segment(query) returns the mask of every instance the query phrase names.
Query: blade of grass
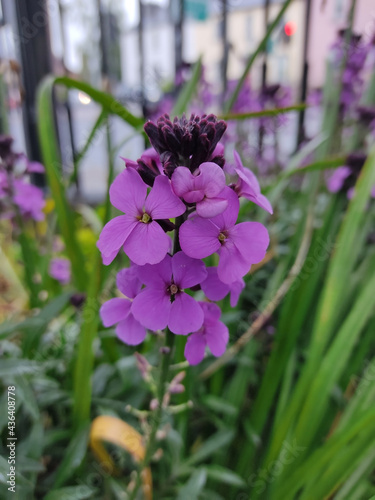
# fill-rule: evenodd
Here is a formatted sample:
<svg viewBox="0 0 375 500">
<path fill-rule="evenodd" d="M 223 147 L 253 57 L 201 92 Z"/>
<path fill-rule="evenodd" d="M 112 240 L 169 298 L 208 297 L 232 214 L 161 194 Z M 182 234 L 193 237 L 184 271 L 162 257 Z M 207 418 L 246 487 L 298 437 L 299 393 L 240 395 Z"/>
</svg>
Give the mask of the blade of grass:
<svg viewBox="0 0 375 500">
<path fill-rule="evenodd" d="M 97 133 L 106 120 L 107 114 L 106 112 L 102 110 L 91 131 L 85 143 L 80 152 L 75 155 L 74 160 L 74 170 L 70 179 L 70 182 L 76 182 L 78 179 L 78 171 L 80 163 L 83 157 L 84 157 L 88 150 Z"/>
<path fill-rule="evenodd" d="M 266 50 L 268 40 L 269 40 L 271 35 L 274 30 L 278 25 L 282 18 L 292 1 L 293 0 L 286 0 L 275 19 L 270 25 L 264 37 L 261 41 L 254 53 L 252 54 L 247 63 L 245 69 L 234 90 L 232 94 L 224 106 L 224 112 L 229 113 L 237 99 L 238 95 L 254 62 L 258 56 L 260 54 Z"/>
<path fill-rule="evenodd" d="M 296 111 L 300 111 L 306 108 L 308 106 L 305 104 L 297 104 L 286 107 L 282 108 L 266 109 L 261 111 L 241 113 L 225 113 L 218 116 L 220 119 L 227 120 L 241 120 L 254 119 L 264 117 L 275 117 L 281 114 Z"/>
<path fill-rule="evenodd" d="M 375 273 L 372 278 L 366 284 L 351 310 L 348 316 L 334 340 L 327 354 L 321 362 L 318 372 L 316 372 L 308 393 L 305 397 L 305 402 L 300 414 L 295 433 L 296 440 L 308 448 L 314 438 L 315 434 L 329 402 L 330 393 L 336 383 L 339 379 L 351 354 L 353 348 L 375 307 Z"/>
<path fill-rule="evenodd" d="M 187 108 L 195 93 L 201 76 L 202 68 L 202 62 L 200 57 L 194 66 L 192 74 L 190 80 L 186 82 L 181 91 L 171 113 L 171 116 L 178 116 L 187 111 Z"/>
<path fill-rule="evenodd" d="M 53 92 L 54 80 L 51 76 L 43 80 L 38 89 L 37 98 L 38 120 L 38 130 L 44 165 L 46 170 L 49 185 L 54 199 L 60 230 L 65 243 L 67 254 L 72 265 L 72 274 L 78 289 L 84 291 L 87 284 L 87 276 L 85 268 L 85 263 L 81 249 L 76 238 L 73 212 L 70 208 L 65 195 L 65 191 L 59 170 L 62 166 L 55 127 L 53 105 Z"/>
<path fill-rule="evenodd" d="M 141 129 L 144 123 L 144 119 L 140 117 L 135 116 L 111 95 L 96 89 L 87 83 L 66 77 L 52 77 L 50 76 L 46 79 L 52 78 L 55 85 L 60 84 L 69 89 L 74 89 L 79 90 L 85 93 L 89 96 L 96 102 L 101 105 L 103 110 L 110 114 L 117 115 L 124 121 L 136 129 Z"/>
<path fill-rule="evenodd" d="M 314 378 L 317 368 L 321 364 L 321 360 L 324 350 L 333 332 L 340 309 L 340 304 L 346 292 L 346 286 L 347 280 L 359 255 L 361 249 L 355 244 L 366 213 L 366 208 L 372 187 L 375 183 L 375 149 L 374 147 L 362 170 L 355 189 L 355 195 L 351 200 L 339 233 L 334 254 L 329 266 L 327 279 L 321 296 L 318 314 L 314 325 L 312 341 L 309 350 L 309 357 L 300 378 L 292 399 L 282 421 L 277 429 L 265 463 L 270 463 L 278 454 L 285 439 L 293 419 L 299 415 L 300 409 L 311 382 Z"/>
</svg>

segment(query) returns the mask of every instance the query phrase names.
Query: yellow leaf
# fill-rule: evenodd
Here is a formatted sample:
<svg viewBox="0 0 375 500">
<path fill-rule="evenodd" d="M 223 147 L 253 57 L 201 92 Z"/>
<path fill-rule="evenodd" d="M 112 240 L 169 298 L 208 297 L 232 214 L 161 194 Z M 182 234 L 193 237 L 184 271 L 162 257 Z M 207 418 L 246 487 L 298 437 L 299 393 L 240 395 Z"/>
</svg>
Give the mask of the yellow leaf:
<svg viewBox="0 0 375 500">
<path fill-rule="evenodd" d="M 104 447 L 103 442 L 108 442 L 118 446 L 124 449 L 133 457 L 136 462 L 140 463 L 144 459 L 145 453 L 145 448 L 142 435 L 131 426 L 122 420 L 111 416 L 99 416 L 91 423 L 90 438 L 90 445 L 94 453 L 99 460 L 108 470 L 111 474 L 118 475 L 119 473 L 114 464 L 110 456 Z M 142 471 L 143 489 L 144 495 L 147 500 L 152 500 L 152 477 L 150 468 L 147 468 Z"/>
</svg>

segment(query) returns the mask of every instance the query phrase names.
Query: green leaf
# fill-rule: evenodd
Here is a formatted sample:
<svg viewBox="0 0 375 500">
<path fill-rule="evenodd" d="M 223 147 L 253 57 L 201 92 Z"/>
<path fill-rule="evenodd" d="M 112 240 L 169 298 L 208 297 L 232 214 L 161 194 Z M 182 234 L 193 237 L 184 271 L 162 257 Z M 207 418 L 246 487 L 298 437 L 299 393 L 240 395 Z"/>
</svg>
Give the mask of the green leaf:
<svg viewBox="0 0 375 500">
<path fill-rule="evenodd" d="M 205 469 L 197 469 L 192 475 L 184 487 L 180 489 L 177 500 L 198 500 L 200 494 L 205 485 L 206 481 L 206 473 Z"/>
<path fill-rule="evenodd" d="M 93 342 L 96 336 L 99 322 L 99 303 L 98 298 L 102 280 L 103 267 L 99 251 L 95 249 L 95 255 L 94 268 L 97 272 L 93 272 L 88 287 L 88 292 L 83 311 L 83 322 L 79 338 L 77 356 L 74 369 L 73 402 L 73 416 L 76 429 L 89 421 L 92 395 L 92 388 L 91 379 L 94 360 Z"/>
<path fill-rule="evenodd" d="M 229 485 L 239 487 L 245 487 L 246 483 L 240 476 L 228 468 L 217 465 L 206 465 L 205 468 L 207 475 L 208 479 Z"/>
<path fill-rule="evenodd" d="M 348 291 L 347 283 L 359 256 L 362 247 L 356 243 L 360 236 L 364 220 L 367 215 L 366 208 L 370 195 L 372 187 L 375 183 L 375 148 L 373 148 L 365 164 L 355 187 L 355 194 L 351 200 L 337 238 L 334 254 L 330 262 L 326 281 L 320 297 L 319 309 L 315 320 L 312 340 L 309 350 L 309 356 L 291 400 L 274 437 L 266 462 L 267 464 L 275 460 L 280 451 L 284 440 L 293 421 L 298 420 L 301 408 L 311 384 L 322 361 L 322 357 L 326 346 L 336 330 L 338 317 L 345 302 Z"/>
<path fill-rule="evenodd" d="M 345 161 L 345 157 L 339 156 L 320 160 L 305 166 L 290 170 L 288 170 L 283 174 L 281 175 L 280 180 L 282 180 L 296 174 L 304 174 L 313 171 L 317 171 L 331 169 L 344 165 Z"/>
<path fill-rule="evenodd" d="M 27 328 L 28 334 L 23 337 L 22 346 L 24 355 L 29 355 L 38 348 L 40 338 L 49 323 L 58 316 L 59 316 L 69 303 L 72 293 L 70 292 L 66 292 L 56 297 L 46 304 L 37 316 L 29 319 L 25 320 L 26 325 L 31 327 Z"/>
<path fill-rule="evenodd" d="M 231 430 L 224 430 L 218 432 L 206 440 L 198 450 L 186 461 L 184 465 L 191 466 L 195 464 L 203 461 L 211 455 L 222 448 L 229 444 L 232 440 L 234 436 L 234 432 Z"/>
<path fill-rule="evenodd" d="M 39 362 L 23 359 L 18 359 L 2 358 L 0 361 L 0 378 L 14 378 L 15 376 L 29 374 L 34 374 L 38 372 L 43 370 L 43 365 Z"/>
<path fill-rule="evenodd" d="M 219 115 L 219 118 L 225 120 L 235 120 L 240 121 L 250 119 L 254 119 L 264 117 L 275 117 L 285 113 L 304 110 L 308 106 L 303 103 L 302 104 L 298 104 L 282 108 L 266 109 L 261 111 L 241 113 L 227 113 Z"/>
<path fill-rule="evenodd" d="M 55 127 L 53 101 L 53 88 L 56 80 L 50 76 L 44 79 L 39 86 L 37 94 L 38 131 L 43 160 L 49 185 L 55 204 L 59 227 L 66 246 L 66 251 L 72 266 L 72 274 L 78 289 L 84 292 L 87 281 L 87 277 L 85 269 L 85 261 L 76 237 L 74 219 L 74 215 L 66 198 L 65 189 L 61 176 L 61 171 L 62 164 Z"/>
<path fill-rule="evenodd" d="M 234 416 L 238 414 L 238 409 L 233 405 L 229 403 L 224 399 L 214 395 L 208 394 L 202 398 L 202 403 L 212 410 L 216 412 L 221 413 L 225 415 Z"/>
<path fill-rule="evenodd" d="M 95 497 L 95 490 L 85 485 L 81 485 L 79 486 L 72 486 L 63 488 L 50 491 L 44 498 L 44 500 L 66 500 L 68 499 L 81 500 L 93 498 Z"/>
<path fill-rule="evenodd" d="M 188 106 L 193 97 L 195 93 L 201 76 L 202 66 L 201 58 L 200 57 L 194 66 L 192 74 L 190 80 L 185 83 L 180 93 L 171 113 L 172 117 L 181 115 L 182 113 L 187 111 Z"/>
<path fill-rule="evenodd" d="M 57 469 L 54 484 L 54 488 L 58 488 L 64 484 L 67 480 L 71 478 L 80 466 L 86 454 L 88 445 L 90 426 L 86 425 L 80 428 L 74 435 L 67 448 L 61 463 Z"/>
<path fill-rule="evenodd" d="M 133 114 L 112 96 L 93 87 L 85 82 L 76 80 L 66 77 L 52 77 L 50 76 L 46 78 L 53 78 L 53 83 L 57 85 L 62 85 L 67 88 L 79 90 L 87 94 L 105 110 L 109 114 L 116 115 L 135 129 L 142 129 L 144 122 L 144 118 L 134 116 Z"/>
</svg>

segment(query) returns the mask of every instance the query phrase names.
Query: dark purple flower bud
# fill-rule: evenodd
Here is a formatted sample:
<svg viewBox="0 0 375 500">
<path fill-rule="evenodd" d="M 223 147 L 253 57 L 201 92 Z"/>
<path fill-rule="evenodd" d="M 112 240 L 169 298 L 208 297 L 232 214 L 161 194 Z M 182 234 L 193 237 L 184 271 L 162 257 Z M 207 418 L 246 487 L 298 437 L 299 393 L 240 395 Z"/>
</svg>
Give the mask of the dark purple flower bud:
<svg viewBox="0 0 375 500">
<path fill-rule="evenodd" d="M 361 106 L 357 106 L 357 111 L 359 119 L 363 124 L 367 126 L 371 124 L 375 119 L 375 107 Z"/>
<path fill-rule="evenodd" d="M 359 173 L 363 166 L 367 158 L 367 155 L 361 152 L 354 152 L 350 154 L 347 157 L 345 164 L 346 165 L 351 168 L 353 172 Z"/>
<path fill-rule="evenodd" d="M 4 159 L 11 154 L 11 147 L 13 142 L 13 138 L 11 136 L 5 135 L 0 135 L 0 156 L 3 160 Z"/>
<path fill-rule="evenodd" d="M 221 167 L 224 162 L 222 156 L 211 159 L 216 146 L 225 132 L 227 126 L 225 122 L 217 119 L 216 115 L 203 115 L 202 117 L 192 114 L 189 120 L 184 114 L 180 119 L 176 117 L 171 121 L 169 115 L 165 114 L 158 119 L 157 124 L 150 121 L 146 123 L 144 128 L 154 149 L 159 153 L 165 174 L 170 178 L 177 166 L 187 166 L 193 172 L 198 168 L 201 163 L 216 160 Z"/>
<path fill-rule="evenodd" d="M 86 294 L 82 293 L 76 293 L 72 295 L 70 299 L 70 302 L 72 306 L 78 309 L 81 308 L 84 303 L 86 299 Z"/>
</svg>

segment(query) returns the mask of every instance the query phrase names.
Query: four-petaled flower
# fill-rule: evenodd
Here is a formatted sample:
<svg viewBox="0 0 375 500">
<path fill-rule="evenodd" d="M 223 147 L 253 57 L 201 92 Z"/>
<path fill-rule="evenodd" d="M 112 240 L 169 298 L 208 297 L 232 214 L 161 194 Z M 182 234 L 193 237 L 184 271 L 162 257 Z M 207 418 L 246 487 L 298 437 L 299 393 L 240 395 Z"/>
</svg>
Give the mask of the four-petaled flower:
<svg viewBox="0 0 375 500">
<path fill-rule="evenodd" d="M 208 346 L 212 354 L 216 357 L 220 357 L 225 351 L 229 338 L 228 328 L 220 321 L 221 310 L 217 305 L 212 303 L 201 302 L 199 303 L 203 311 L 204 317 L 203 324 L 200 329 L 188 337 L 184 353 L 187 360 L 192 366 L 200 363 L 203 360 L 206 346 Z"/>
<path fill-rule="evenodd" d="M 193 258 L 200 259 L 207 257 L 215 252 L 219 253 L 220 258 L 218 268 L 219 279 L 225 283 L 230 284 L 241 279 L 250 269 L 251 265 L 258 263 L 264 258 L 269 242 L 269 236 L 267 230 L 261 223 L 253 222 L 244 222 L 236 224 L 239 211 L 239 203 L 237 195 L 229 187 L 224 191 L 228 201 L 228 208 L 221 214 L 211 219 L 207 219 L 197 216 L 185 221 L 180 228 L 180 241 L 181 247 L 185 254 Z"/>
<path fill-rule="evenodd" d="M 140 279 L 146 286 L 135 298 L 132 305 L 132 312 L 135 318 L 146 327 L 154 331 L 163 329 L 167 327 L 175 334 L 185 335 L 199 329 L 203 322 L 203 311 L 194 298 L 187 294 L 184 290 L 199 284 L 206 278 L 207 272 L 203 262 L 189 257 L 182 252 L 177 252 L 172 258 L 169 254 L 157 265 L 146 265 L 138 268 L 138 275 Z"/>
<path fill-rule="evenodd" d="M 137 171 L 131 168 L 127 168 L 117 176 L 110 189 L 110 198 L 112 205 L 126 214 L 114 218 L 104 226 L 97 245 L 102 254 L 103 263 L 107 265 L 111 263 L 121 247 L 132 261 L 139 265 L 159 263 L 171 248 L 171 240 L 156 220 L 170 219 L 181 215 L 187 210 L 185 205 L 172 191 L 169 179 L 165 176 L 159 175 L 155 180 L 154 185 L 149 195 L 147 195 L 147 187 Z"/>
<path fill-rule="evenodd" d="M 175 194 L 180 197 L 187 203 L 195 203 L 197 214 L 202 217 L 207 218 L 216 216 L 223 212 L 228 205 L 228 201 L 220 196 L 220 194 L 226 186 L 224 170 L 216 164 L 211 162 L 206 162 L 201 164 L 197 170 L 192 174 L 188 168 L 181 166 L 176 168 L 171 179 L 172 188 Z"/>
<path fill-rule="evenodd" d="M 146 334 L 146 329 L 134 317 L 131 311 L 132 300 L 137 296 L 141 289 L 142 285 L 138 278 L 137 266 L 133 266 L 129 268 L 121 270 L 117 276 L 117 286 L 125 297 L 123 298 L 114 298 L 109 300 L 102 305 L 100 310 L 100 314 L 104 326 L 109 327 L 117 324 L 116 329 L 116 333 L 119 339 L 130 345 L 137 345 L 144 341 Z"/>
</svg>

